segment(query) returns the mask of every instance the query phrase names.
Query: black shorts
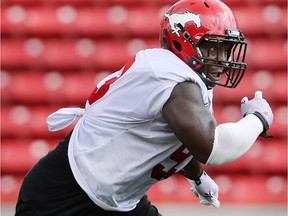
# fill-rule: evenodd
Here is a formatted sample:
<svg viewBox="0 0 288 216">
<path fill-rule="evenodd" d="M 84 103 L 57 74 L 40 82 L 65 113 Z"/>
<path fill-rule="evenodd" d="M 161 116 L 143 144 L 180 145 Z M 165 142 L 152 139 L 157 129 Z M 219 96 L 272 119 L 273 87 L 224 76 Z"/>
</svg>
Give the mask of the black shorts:
<svg viewBox="0 0 288 216">
<path fill-rule="evenodd" d="M 21 187 L 17 204 L 15 216 L 95 216 L 161 216 L 156 207 L 151 204 L 146 195 L 141 199 L 136 208 L 128 212 L 123 212 L 105 211 L 94 203 L 81 188 L 77 183 L 73 175 L 69 165 L 67 153 L 68 151 L 68 145 L 71 134 L 71 132 L 55 149 L 51 151 L 36 164 L 28 173 L 25 177 Z"/>
</svg>

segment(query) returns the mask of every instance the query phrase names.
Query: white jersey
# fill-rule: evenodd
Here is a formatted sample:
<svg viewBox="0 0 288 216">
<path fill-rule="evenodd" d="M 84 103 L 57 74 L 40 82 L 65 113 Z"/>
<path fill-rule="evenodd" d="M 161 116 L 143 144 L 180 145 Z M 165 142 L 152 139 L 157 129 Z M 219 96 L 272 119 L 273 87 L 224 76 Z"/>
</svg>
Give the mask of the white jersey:
<svg viewBox="0 0 288 216">
<path fill-rule="evenodd" d="M 204 83 L 195 72 L 181 60 L 168 50 L 158 48 L 156 49 L 149 49 L 141 51 L 120 70 L 110 75 L 99 83 L 87 101 L 84 114 L 79 120 L 75 127 L 70 140 L 68 152 L 70 165 L 75 178 L 80 186 L 97 205 L 106 210 L 123 211 L 128 211 L 133 209 L 150 187 L 158 181 L 166 178 L 185 166 L 193 157 L 171 131 L 162 115 L 162 108 L 176 84 L 186 81 L 190 81 L 198 84 L 202 91 L 203 100 L 207 108 L 212 113 L 212 90 L 208 91 Z"/>
</svg>

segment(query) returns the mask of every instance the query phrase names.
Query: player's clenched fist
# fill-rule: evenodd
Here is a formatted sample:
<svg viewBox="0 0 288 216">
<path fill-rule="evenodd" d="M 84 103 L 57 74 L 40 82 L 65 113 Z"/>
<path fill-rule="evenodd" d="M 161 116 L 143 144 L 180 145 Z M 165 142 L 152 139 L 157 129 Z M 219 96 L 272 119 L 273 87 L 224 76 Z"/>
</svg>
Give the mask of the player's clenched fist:
<svg viewBox="0 0 288 216">
<path fill-rule="evenodd" d="M 243 116 L 245 116 L 248 114 L 253 114 L 257 116 L 261 121 L 263 123 L 263 127 L 264 129 L 262 134 L 260 135 L 264 136 L 268 136 L 266 134 L 266 132 L 269 128 L 271 125 L 273 121 L 273 113 L 271 108 L 269 104 L 262 96 L 262 92 L 260 91 L 256 91 L 255 93 L 255 97 L 249 101 L 247 97 L 243 97 L 243 99 L 241 101 L 241 111 Z"/>
</svg>

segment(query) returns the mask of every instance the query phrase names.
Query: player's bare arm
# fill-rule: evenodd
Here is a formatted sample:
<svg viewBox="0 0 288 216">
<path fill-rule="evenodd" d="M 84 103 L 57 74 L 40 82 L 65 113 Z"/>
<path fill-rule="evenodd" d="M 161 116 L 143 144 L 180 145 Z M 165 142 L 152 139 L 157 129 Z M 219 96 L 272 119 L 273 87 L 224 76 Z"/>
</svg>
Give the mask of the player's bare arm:
<svg viewBox="0 0 288 216">
<path fill-rule="evenodd" d="M 241 111 L 244 117 L 235 123 L 225 123 L 217 125 L 215 118 L 208 111 L 205 107 L 201 96 L 200 89 L 197 85 L 190 82 L 183 82 L 175 87 L 169 99 L 163 108 L 163 115 L 171 129 L 182 143 L 191 153 L 196 159 L 203 163 L 210 165 L 218 165 L 227 163 L 236 160 L 248 151 L 259 135 L 265 133 L 269 128 L 273 120 L 273 113 L 268 103 L 262 97 L 262 93 L 256 92 L 254 98 L 249 101 L 245 96 L 241 102 Z"/>
<path fill-rule="evenodd" d="M 200 162 L 194 157 L 193 157 L 191 161 L 181 170 L 177 173 L 184 175 L 187 178 L 193 180 L 197 179 L 202 175 L 203 171 L 203 169 Z"/>
<path fill-rule="evenodd" d="M 188 82 L 184 82 L 177 85 L 174 89 L 169 99 L 166 103 L 163 108 L 163 115 L 171 129 L 175 133 L 178 138 L 191 153 L 196 159 L 205 164 L 208 158 L 211 153 L 213 145 L 214 135 L 215 128 L 217 124 L 215 119 L 209 112 L 205 106 L 201 95 L 201 91 L 199 87 L 194 83 Z"/>
</svg>

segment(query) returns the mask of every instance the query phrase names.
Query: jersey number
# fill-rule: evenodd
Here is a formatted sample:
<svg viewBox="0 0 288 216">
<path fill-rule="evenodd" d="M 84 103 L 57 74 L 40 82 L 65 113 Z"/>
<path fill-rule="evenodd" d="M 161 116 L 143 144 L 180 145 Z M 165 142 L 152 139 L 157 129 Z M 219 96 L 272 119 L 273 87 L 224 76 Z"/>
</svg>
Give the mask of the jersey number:
<svg viewBox="0 0 288 216">
<path fill-rule="evenodd" d="M 88 99 L 88 101 L 90 105 L 101 98 L 106 94 L 109 89 L 111 84 L 112 84 L 118 79 L 125 74 L 125 73 L 131 66 L 135 61 L 135 56 L 127 62 L 122 71 L 119 71 L 119 73 L 111 74 L 111 75 L 107 77 L 98 84 L 91 94 Z"/>
<path fill-rule="evenodd" d="M 166 171 L 164 171 L 165 167 L 161 163 L 155 166 L 152 171 L 151 176 L 153 178 L 157 180 L 160 180 L 165 179 L 174 174 L 175 174 L 176 170 L 176 167 L 187 158 L 191 155 L 190 154 L 187 150 L 187 153 L 184 152 L 185 148 L 183 145 L 175 151 L 170 157 L 170 159 L 176 162 L 176 163 L 173 167 Z"/>
</svg>

